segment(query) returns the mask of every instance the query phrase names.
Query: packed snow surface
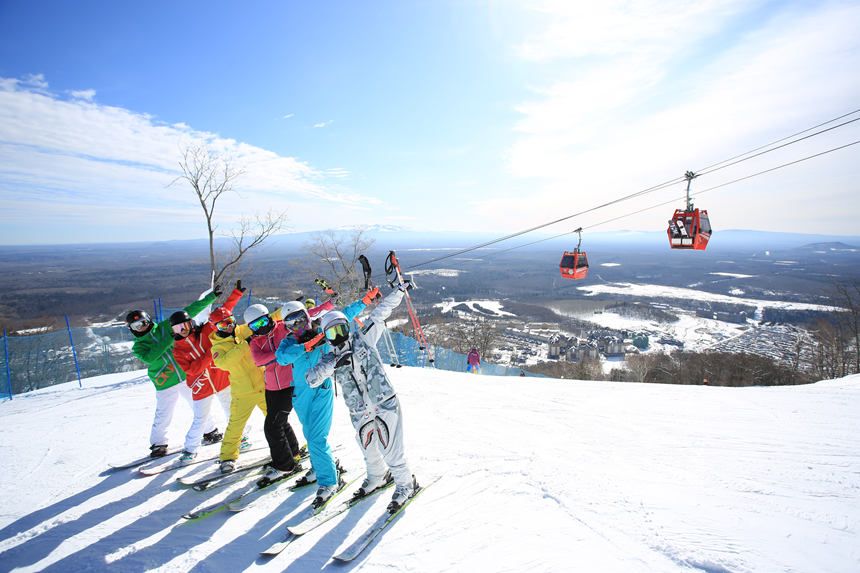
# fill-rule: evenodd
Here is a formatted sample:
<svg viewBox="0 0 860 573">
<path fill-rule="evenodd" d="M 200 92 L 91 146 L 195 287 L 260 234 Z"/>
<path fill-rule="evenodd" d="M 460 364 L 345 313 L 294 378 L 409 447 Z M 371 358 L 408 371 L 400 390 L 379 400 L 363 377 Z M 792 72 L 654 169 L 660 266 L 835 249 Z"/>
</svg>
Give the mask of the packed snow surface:
<svg viewBox="0 0 860 573">
<path fill-rule="evenodd" d="M 353 564 L 336 568 L 330 556 L 349 545 L 386 506 L 388 493 L 358 506 L 291 544 L 281 555 L 267 561 L 257 553 L 285 535 L 285 529 L 308 506 L 313 492 L 277 490 L 241 514 L 221 512 L 196 522 L 184 522 L 179 515 L 227 496 L 223 488 L 201 493 L 181 488 L 174 479 L 183 471 L 143 478 L 134 470 L 105 472 L 109 462 L 134 458 L 147 451 L 155 391 L 142 372 L 102 377 L 45 389 L 0 403 L 3 421 L 0 533 L 0 569 L 7 571 L 318 571 L 323 570 L 509 572 L 583 571 L 606 572 L 860 572 L 860 375 L 798 387 L 730 388 L 490 377 L 406 367 L 389 371 L 404 408 L 407 450 L 419 482 L 441 475 Z M 352 480 L 363 468 L 343 401 L 338 396 L 330 440 Z M 190 410 L 183 403 L 171 431 L 176 446 L 190 419 Z M 258 413 L 256 443 L 262 444 Z"/>
</svg>

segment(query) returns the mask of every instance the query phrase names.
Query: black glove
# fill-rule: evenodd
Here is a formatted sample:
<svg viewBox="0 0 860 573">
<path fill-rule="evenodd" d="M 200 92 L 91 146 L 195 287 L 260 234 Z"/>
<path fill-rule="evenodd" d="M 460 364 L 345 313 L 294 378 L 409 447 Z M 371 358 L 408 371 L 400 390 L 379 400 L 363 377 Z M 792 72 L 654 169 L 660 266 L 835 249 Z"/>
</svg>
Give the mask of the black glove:
<svg viewBox="0 0 860 573">
<path fill-rule="evenodd" d="M 236 290 L 238 290 L 243 293 L 247 290 L 246 288 L 242 287 L 241 280 L 242 279 L 240 279 L 236 281 L 236 287 L 235 285 Z"/>
<path fill-rule="evenodd" d="M 340 355 L 335 365 L 335 369 L 345 366 L 350 359 L 351 359 L 352 351 L 346 351 Z"/>
<path fill-rule="evenodd" d="M 223 292 L 223 290 L 220 284 L 215 284 L 212 290 L 212 292 L 217 296 L 215 297 L 220 296 Z"/>
</svg>

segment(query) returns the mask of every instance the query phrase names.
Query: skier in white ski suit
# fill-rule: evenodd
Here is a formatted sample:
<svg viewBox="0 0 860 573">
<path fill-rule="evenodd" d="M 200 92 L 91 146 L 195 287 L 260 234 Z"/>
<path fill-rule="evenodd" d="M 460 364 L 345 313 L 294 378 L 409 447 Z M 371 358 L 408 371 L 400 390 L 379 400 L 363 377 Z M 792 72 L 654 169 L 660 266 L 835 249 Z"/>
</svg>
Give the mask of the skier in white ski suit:
<svg viewBox="0 0 860 573">
<path fill-rule="evenodd" d="M 405 455 L 403 437 L 403 424 L 399 400 L 383 367 L 383 363 L 376 346 L 386 327 L 384 322 L 403 299 L 408 283 L 389 294 L 370 315 L 364 325 L 348 321 L 345 315 L 338 311 L 330 311 L 322 318 L 321 329 L 326 336 L 327 345 L 322 348 L 324 355 L 318 364 L 307 371 L 308 385 L 314 386 L 331 377 L 341 385 L 343 397 L 349 410 L 352 423 L 357 433 L 356 437 L 365 459 L 367 475 L 362 487 L 355 493 L 357 498 L 387 484 L 387 469 L 391 474 L 396 486 L 392 504 L 400 505 L 416 492 L 418 484 L 411 472 Z"/>
</svg>

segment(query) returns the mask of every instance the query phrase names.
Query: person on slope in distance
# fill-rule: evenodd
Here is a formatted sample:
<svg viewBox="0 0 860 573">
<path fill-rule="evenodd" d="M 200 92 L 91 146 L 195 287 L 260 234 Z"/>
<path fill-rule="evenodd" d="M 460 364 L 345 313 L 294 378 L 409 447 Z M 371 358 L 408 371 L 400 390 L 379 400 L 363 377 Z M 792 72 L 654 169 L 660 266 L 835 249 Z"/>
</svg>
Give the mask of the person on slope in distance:
<svg viewBox="0 0 860 573">
<path fill-rule="evenodd" d="M 170 320 L 174 341 L 174 358 L 186 373 L 186 384 L 191 388 L 194 416 L 192 429 L 186 439 L 181 461 L 189 462 L 195 458 L 201 443 L 210 444 L 220 442 L 223 436 L 211 422 L 207 424 L 210 419 L 212 404 L 217 399 L 225 413 L 225 419 L 229 420 L 231 399 L 229 373 L 215 366 L 212 359 L 210 335 L 215 329 L 214 325 L 209 321 L 197 326 L 185 311 L 177 311 L 171 315 Z M 242 291 L 236 288 L 230 294 L 224 304 L 212 313 L 219 314 L 222 309 L 232 312 L 232 309 L 242 297 Z M 219 296 L 221 292 L 220 286 L 216 285 L 214 292 Z M 242 440 L 248 442 L 243 435 Z"/>
<path fill-rule="evenodd" d="M 150 436 L 150 456 L 154 458 L 165 456 L 168 450 L 167 433 L 179 396 L 184 399 L 192 406 L 192 395 L 185 383 L 186 376 L 175 360 L 172 352 L 174 344 L 169 319 L 154 323 L 146 311 L 140 310 L 132 310 L 127 314 L 125 322 L 135 338 L 132 348 L 134 355 L 148 366 L 148 375 L 156 388 L 156 406 Z M 213 292 L 207 296 L 185 307 L 185 312 L 191 316 L 195 316 L 215 301 L 216 296 Z"/>
<path fill-rule="evenodd" d="M 248 307 L 244 313 L 245 326 L 251 334 L 249 342 L 252 359 L 256 366 L 264 368 L 265 401 L 267 410 L 264 426 L 265 435 L 270 449 L 271 461 L 261 482 L 273 482 L 288 476 L 302 469 L 296 458 L 301 453 L 298 440 L 288 420 L 293 408 L 293 376 L 291 367 L 279 365 L 275 358 L 275 353 L 283 339 L 289 335 L 280 318 L 280 311 L 270 314 L 263 304 L 255 304 Z"/>
<path fill-rule="evenodd" d="M 290 301 L 280 310 L 284 325 L 291 335 L 283 340 L 275 354 L 278 364 L 292 367 L 293 381 L 295 390 L 294 405 L 306 438 L 313 472 L 312 476 L 306 476 L 308 481 L 316 480 L 319 486 L 313 504 L 315 508 L 321 507 L 333 495 L 345 485 L 327 440 L 332 421 L 334 393 L 331 379 L 324 379 L 313 387 L 309 386 L 306 377 L 308 370 L 319 362 L 322 354 L 318 347 L 325 343 L 324 335 L 313 326 L 311 316 L 317 317 L 316 309 L 308 310 L 300 301 Z M 362 309 L 348 307 L 342 312 L 351 319 Z M 366 304 L 379 293 L 378 289 L 373 289 L 365 295 Z"/>
<path fill-rule="evenodd" d="M 254 364 L 248 341 L 252 334 L 246 325 L 237 325 L 231 309 L 222 306 L 210 313 L 209 322 L 215 327 L 209 336 L 210 348 L 214 366 L 229 373 L 231 398 L 229 420 L 224 434 L 219 458 L 221 472 L 226 474 L 233 471 L 240 451 L 243 435 L 250 433 L 250 427 L 247 423 L 256 405 L 266 416 L 265 387 L 263 369 Z M 239 279 L 236 283 L 236 290 L 243 294 L 246 290 Z"/>
<path fill-rule="evenodd" d="M 472 348 L 468 354 L 467 359 L 467 371 L 476 374 L 480 374 L 481 372 L 480 354 L 476 348 Z"/>
<path fill-rule="evenodd" d="M 401 302 L 410 283 L 406 281 L 387 296 L 371 314 L 362 326 L 351 320 L 366 307 L 368 297 L 345 308 L 344 312 L 332 311 L 323 316 L 321 325 L 327 344 L 322 350 L 325 354 L 307 373 L 308 384 L 312 387 L 320 384 L 333 375 L 336 382 L 340 384 L 367 468 L 366 478 L 353 498 L 360 498 L 394 480 L 396 488 L 388 508 L 393 513 L 418 490 L 419 486 L 409 467 L 404 451 L 403 424 L 399 400 L 383 367 L 383 361 L 376 346 L 386 327 L 384 322 Z"/>
</svg>

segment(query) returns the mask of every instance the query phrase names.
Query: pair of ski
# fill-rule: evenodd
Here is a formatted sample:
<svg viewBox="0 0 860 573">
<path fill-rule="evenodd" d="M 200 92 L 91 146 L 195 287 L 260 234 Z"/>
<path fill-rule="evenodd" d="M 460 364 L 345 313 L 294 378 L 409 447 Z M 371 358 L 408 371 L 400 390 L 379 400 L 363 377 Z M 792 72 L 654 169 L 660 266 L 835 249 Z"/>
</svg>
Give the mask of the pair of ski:
<svg viewBox="0 0 860 573">
<path fill-rule="evenodd" d="M 287 536 L 285 540 L 274 544 L 260 554 L 266 556 L 274 556 L 279 554 L 290 544 L 295 540 L 365 500 L 389 488 L 394 483 L 391 482 L 359 498 L 353 498 L 338 505 L 328 512 L 316 514 L 296 525 L 287 527 Z M 342 552 L 332 557 L 337 561 L 346 562 L 352 561 L 361 554 L 386 527 L 392 523 L 419 494 L 439 480 L 442 476 L 439 476 L 417 490 L 412 497 L 407 500 L 394 513 L 388 510 L 382 515 L 352 544 Z"/>
<path fill-rule="evenodd" d="M 225 501 L 220 501 L 202 508 L 182 515 L 183 519 L 194 520 L 203 518 L 226 509 L 231 512 L 240 512 L 248 508 L 255 500 L 264 495 L 272 492 L 285 481 L 308 471 L 306 468 L 283 475 L 279 479 L 262 483 L 256 481 L 239 490 L 238 494 Z M 249 477 L 254 477 L 262 474 L 261 467 L 255 468 L 246 468 L 232 474 L 217 483 L 218 487 L 240 481 Z M 312 482 L 307 484 L 290 486 L 290 491 L 297 491 L 316 482 Z M 209 485 L 205 487 L 213 487 Z"/>
<path fill-rule="evenodd" d="M 198 456 L 188 462 L 181 464 L 177 463 L 182 452 L 183 448 L 174 448 L 169 450 L 165 456 L 158 457 L 144 456 L 140 458 L 125 462 L 109 462 L 109 469 L 114 470 L 140 468 L 141 473 L 145 473 L 145 475 L 151 475 L 172 469 L 176 469 L 210 460 L 218 457 L 218 453 L 211 453 L 209 446 L 219 446 L 217 452 L 220 452 L 220 444 L 209 444 L 202 447 Z M 253 448 L 245 451 L 252 451 L 263 448 Z"/>
<path fill-rule="evenodd" d="M 165 459 L 158 458 L 159 462 L 143 466 L 138 469 L 139 473 L 149 476 L 175 470 L 209 461 L 218 459 L 220 455 L 220 444 L 212 444 L 218 448 L 209 448 L 209 451 L 200 452 L 194 459 L 185 461 L 181 459 L 180 455 L 175 454 L 172 456 L 168 455 Z M 245 454 L 258 451 L 268 450 L 268 446 L 261 446 L 263 447 L 250 448 L 240 452 Z"/>
<path fill-rule="evenodd" d="M 263 482 L 259 480 L 247 485 L 244 489 L 238 490 L 238 494 L 225 501 L 221 501 L 191 512 L 182 515 L 183 519 L 194 520 L 203 518 L 225 509 L 234 513 L 243 511 L 249 507 L 259 498 L 265 495 L 276 491 L 278 487 L 286 481 L 297 476 L 301 476 L 293 485 L 288 488 L 290 492 L 295 492 L 318 483 L 302 481 L 308 471 L 307 469 L 300 469 L 291 473 L 286 474 L 275 480 Z M 218 486 L 234 483 L 250 477 L 254 477 L 263 473 L 259 468 L 246 468 L 246 472 L 240 470 L 241 475 L 231 475 L 231 477 L 217 483 Z"/>
</svg>

